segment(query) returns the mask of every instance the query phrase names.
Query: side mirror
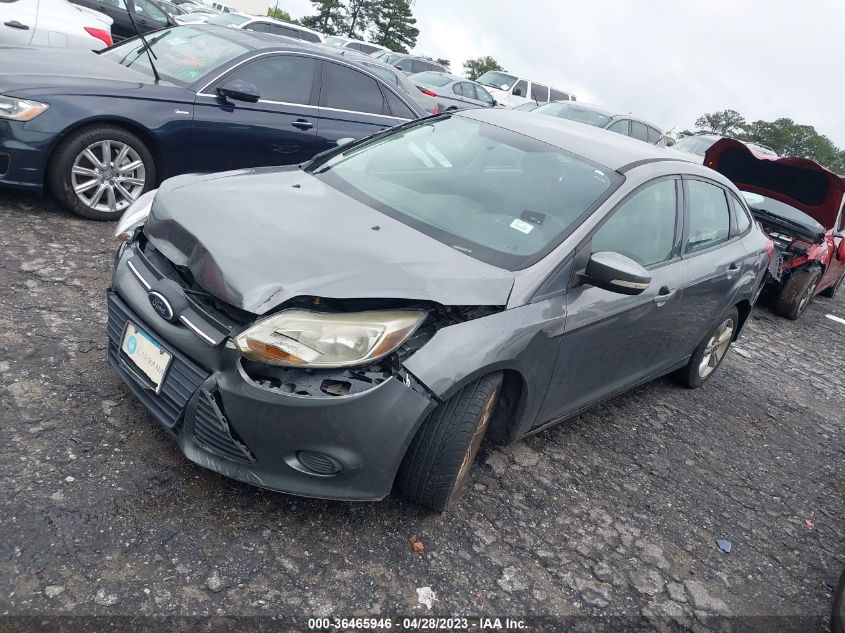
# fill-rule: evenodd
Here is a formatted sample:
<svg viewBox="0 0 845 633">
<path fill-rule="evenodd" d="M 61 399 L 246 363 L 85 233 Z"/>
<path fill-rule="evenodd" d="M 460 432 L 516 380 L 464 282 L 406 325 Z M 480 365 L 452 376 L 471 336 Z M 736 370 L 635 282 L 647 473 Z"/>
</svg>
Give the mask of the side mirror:
<svg viewBox="0 0 845 633">
<path fill-rule="evenodd" d="M 489 107 L 495 107 L 498 105 L 499 105 L 497 100 L 493 99 Z"/>
<path fill-rule="evenodd" d="M 243 80 L 235 79 L 217 88 L 217 91 L 220 96 L 234 100 L 255 103 L 260 99 L 260 95 L 256 86 Z"/>
<path fill-rule="evenodd" d="M 514 96 L 522 96 L 522 92 L 520 88 L 514 88 L 513 93 Z"/>
<path fill-rule="evenodd" d="M 629 295 L 638 295 L 649 287 L 651 280 L 651 276 L 647 270 L 631 259 L 618 253 L 603 251 L 592 254 L 587 264 L 585 272 L 586 282 L 603 289 L 613 292 Z"/>
</svg>

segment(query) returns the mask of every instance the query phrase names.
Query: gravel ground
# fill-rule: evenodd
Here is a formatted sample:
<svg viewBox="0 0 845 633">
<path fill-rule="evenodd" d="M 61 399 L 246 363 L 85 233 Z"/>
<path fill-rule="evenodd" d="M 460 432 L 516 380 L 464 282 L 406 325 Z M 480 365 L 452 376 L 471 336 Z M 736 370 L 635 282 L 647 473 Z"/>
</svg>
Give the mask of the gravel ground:
<svg viewBox="0 0 845 633">
<path fill-rule="evenodd" d="M 692 392 L 661 379 L 509 448 L 483 447 L 460 506 L 450 514 L 434 515 L 392 497 L 380 503 L 341 503 L 290 497 L 233 482 L 189 463 L 109 368 L 105 360 L 105 291 L 110 275 L 113 226 L 70 217 L 45 198 L 2 190 L 0 204 L 0 613 L 8 615 L 272 615 L 299 619 L 293 630 L 306 630 L 305 616 L 453 615 L 546 616 L 532 630 L 563 630 L 566 616 L 625 616 L 624 622 L 646 628 L 707 630 L 742 624 L 768 630 L 822 630 L 845 558 L 845 414 L 845 326 L 824 315 L 845 316 L 845 299 L 817 299 L 799 322 L 788 322 L 761 308 L 716 376 L 702 389 Z M 408 539 L 415 534 L 424 545 L 424 555 L 416 555 Z M 718 549 L 716 538 L 732 542 L 730 554 Z M 744 616 L 738 620 L 712 619 L 714 615 Z"/>
</svg>

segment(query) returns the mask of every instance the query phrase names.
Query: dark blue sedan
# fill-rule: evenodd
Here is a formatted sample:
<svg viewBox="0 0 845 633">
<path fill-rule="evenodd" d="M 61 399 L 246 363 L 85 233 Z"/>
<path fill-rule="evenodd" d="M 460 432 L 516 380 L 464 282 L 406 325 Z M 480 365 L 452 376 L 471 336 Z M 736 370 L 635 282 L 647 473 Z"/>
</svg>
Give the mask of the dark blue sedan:
<svg viewBox="0 0 845 633">
<path fill-rule="evenodd" d="M 146 36 L 154 63 L 140 40 L 129 41 L 98 54 L 60 49 L 0 48 L 0 185 L 33 188 L 48 187 L 65 207 L 82 217 L 100 220 L 116 219 L 139 196 L 163 180 L 179 174 L 300 163 L 348 138 L 359 138 L 428 113 L 352 59 L 333 54 L 329 49 L 265 34 L 204 25 L 170 28 Z"/>
</svg>

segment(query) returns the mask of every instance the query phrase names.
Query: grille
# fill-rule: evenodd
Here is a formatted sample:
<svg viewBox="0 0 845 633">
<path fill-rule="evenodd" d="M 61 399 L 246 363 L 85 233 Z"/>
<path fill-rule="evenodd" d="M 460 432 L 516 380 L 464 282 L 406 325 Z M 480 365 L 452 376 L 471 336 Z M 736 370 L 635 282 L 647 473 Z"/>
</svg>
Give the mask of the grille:
<svg viewBox="0 0 845 633">
<path fill-rule="evenodd" d="M 150 330 L 144 324 L 115 294 L 110 292 L 108 296 L 108 323 L 107 328 L 109 341 L 108 354 L 108 361 L 118 372 L 136 396 L 164 426 L 171 429 L 176 425 L 190 397 L 208 377 L 209 373 L 163 343 L 158 341 L 173 357 L 158 394 L 146 383 L 146 379 L 134 369 L 132 364 L 120 351 L 120 341 L 127 319 L 143 329 Z"/>
<path fill-rule="evenodd" d="M 342 469 L 342 465 L 336 460 L 326 454 L 310 451 L 298 451 L 296 455 L 299 461 L 305 469 L 319 475 L 328 476 L 339 473 Z"/>
<path fill-rule="evenodd" d="M 209 451 L 229 460 L 248 464 L 256 461 L 253 455 L 245 445 L 233 437 L 229 425 L 212 394 L 203 389 L 198 396 L 196 415 L 194 422 L 194 438 Z"/>
</svg>

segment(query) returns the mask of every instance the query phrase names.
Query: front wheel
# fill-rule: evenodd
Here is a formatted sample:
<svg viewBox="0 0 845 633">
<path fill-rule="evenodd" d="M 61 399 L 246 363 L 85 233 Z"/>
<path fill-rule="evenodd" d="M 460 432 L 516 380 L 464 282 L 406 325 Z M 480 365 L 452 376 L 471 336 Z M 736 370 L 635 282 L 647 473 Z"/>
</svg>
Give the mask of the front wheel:
<svg viewBox="0 0 845 633">
<path fill-rule="evenodd" d="M 678 382 L 690 388 L 697 388 L 704 384 L 715 372 L 725 357 L 730 346 L 734 339 L 738 325 L 738 312 L 736 308 L 731 308 L 720 320 L 718 325 L 705 336 L 694 352 L 686 366 L 672 375 Z"/>
<path fill-rule="evenodd" d="M 135 199 L 155 185 L 155 166 L 152 154 L 143 142 L 134 134 L 122 128 L 110 125 L 97 125 L 76 132 L 63 141 L 56 150 L 47 175 L 48 184 L 53 194 L 65 208 L 82 217 L 94 220 L 117 220 Z"/>
<path fill-rule="evenodd" d="M 791 320 L 797 320 L 810 304 L 815 294 L 816 288 L 821 277 L 821 270 L 814 268 L 795 270 L 784 285 L 775 303 L 775 312 Z"/>
<path fill-rule="evenodd" d="M 833 298 L 836 294 L 839 289 L 842 285 L 845 278 L 845 271 L 844 269 L 838 280 L 831 286 L 819 293 L 826 298 Z"/>
<path fill-rule="evenodd" d="M 424 422 L 412 441 L 397 474 L 396 487 L 401 494 L 410 500 L 438 511 L 446 510 L 457 501 L 493 413 L 502 383 L 502 374 L 498 372 L 475 380 L 453 396 L 436 407 Z"/>
</svg>

